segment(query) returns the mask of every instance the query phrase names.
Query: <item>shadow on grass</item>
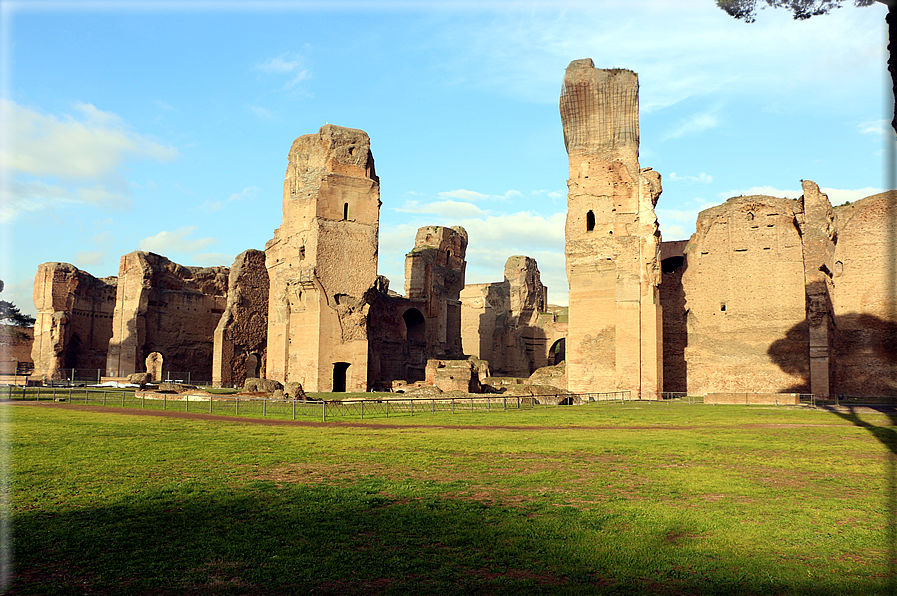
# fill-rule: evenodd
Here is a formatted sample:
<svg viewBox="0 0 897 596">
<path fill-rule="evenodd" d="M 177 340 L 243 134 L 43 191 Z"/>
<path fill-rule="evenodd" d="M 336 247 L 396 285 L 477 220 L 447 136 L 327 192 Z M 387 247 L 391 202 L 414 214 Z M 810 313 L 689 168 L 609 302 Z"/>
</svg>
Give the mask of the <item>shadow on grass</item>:
<svg viewBox="0 0 897 596">
<path fill-rule="evenodd" d="M 682 526 L 651 526 L 617 513 L 544 505 L 504 507 L 472 500 L 439 498 L 435 482 L 428 496 L 416 499 L 385 498 L 375 480 L 335 486 L 278 485 L 260 481 L 232 490 L 187 484 L 140 494 L 120 503 L 91 508 L 59 507 L 56 511 L 24 512 L 15 517 L 15 574 L 10 594 L 656 594 L 878 594 L 877 586 L 846 587 L 835 577 L 807 581 L 805 568 L 774 569 L 778 562 L 716 552 Z"/>
</svg>

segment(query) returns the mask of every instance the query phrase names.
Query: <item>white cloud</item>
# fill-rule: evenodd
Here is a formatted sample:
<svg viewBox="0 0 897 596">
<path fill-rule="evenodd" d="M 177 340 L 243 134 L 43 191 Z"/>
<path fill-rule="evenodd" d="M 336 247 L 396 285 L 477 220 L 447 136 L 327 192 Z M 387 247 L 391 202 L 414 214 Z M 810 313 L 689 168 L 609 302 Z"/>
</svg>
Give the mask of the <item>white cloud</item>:
<svg viewBox="0 0 897 596">
<path fill-rule="evenodd" d="M 0 300 L 11 302 L 17 306 L 23 314 L 37 316 L 37 311 L 33 299 L 33 292 L 34 276 L 20 280 L 17 282 L 12 282 L 8 279 L 4 279 L 4 285 L 2 293 L 0 293 Z"/>
<path fill-rule="evenodd" d="M 245 188 L 240 192 L 231 194 L 227 200 L 230 202 L 232 201 L 253 200 L 259 197 L 262 191 L 258 186 L 250 186 Z"/>
<path fill-rule="evenodd" d="M 718 193 L 719 198 L 726 199 L 742 196 L 761 195 L 783 198 L 796 198 L 802 195 L 802 190 L 787 190 L 779 189 L 769 186 L 757 186 L 745 189 L 725 191 Z"/>
<path fill-rule="evenodd" d="M 287 79 L 283 87 L 286 91 L 296 87 L 301 82 L 311 77 L 311 71 L 304 67 L 304 58 L 296 54 L 285 52 L 276 57 L 270 58 L 256 65 L 257 69 L 267 74 L 279 76 L 286 75 Z"/>
<path fill-rule="evenodd" d="M 274 120 L 272 113 L 267 109 L 262 107 L 256 106 L 248 106 L 248 109 L 255 115 L 260 118 L 267 120 Z"/>
<path fill-rule="evenodd" d="M 687 135 L 696 134 L 715 127 L 719 126 L 720 122 L 718 118 L 712 113 L 706 113 L 694 114 L 688 118 L 680 122 L 675 128 L 664 135 L 661 140 L 676 139 Z"/>
<path fill-rule="evenodd" d="M 406 213 L 427 214 L 432 214 L 447 218 L 465 218 L 483 216 L 486 212 L 477 206 L 470 203 L 449 200 L 427 203 L 421 203 L 417 201 L 406 201 L 402 208 L 395 208 L 395 211 Z"/>
<path fill-rule="evenodd" d="M 459 199 L 467 201 L 474 201 L 483 200 L 489 198 L 489 195 L 484 194 L 474 191 L 463 189 L 457 189 L 459 190 L 446 191 L 437 193 L 442 197 Z"/>
<path fill-rule="evenodd" d="M 713 177 L 703 172 L 699 173 L 697 176 L 685 175 L 681 176 L 676 174 L 675 172 L 671 172 L 666 179 L 673 181 L 678 181 L 709 184 L 713 181 Z"/>
<path fill-rule="evenodd" d="M 886 136 L 893 135 L 894 131 L 889 120 L 884 119 L 874 120 L 861 123 L 858 127 L 861 133 L 864 134 Z"/>
<path fill-rule="evenodd" d="M 4 151 L 0 156 L 13 175 L 24 174 L 41 178 L 50 177 L 66 180 L 105 179 L 116 174 L 117 169 L 129 158 L 171 161 L 177 157 L 178 151 L 173 147 L 160 144 L 130 130 L 120 117 L 112 113 L 103 111 L 90 104 L 76 103 L 73 109 L 81 114 L 80 120 L 68 114 L 60 118 L 23 107 L 10 100 L 2 100 L 3 120 L 7 127 L 12 151 Z"/>
<path fill-rule="evenodd" d="M 170 161 L 178 157 L 177 149 L 153 141 L 131 130 L 118 115 L 103 111 L 90 104 L 78 103 L 73 106 L 74 116 L 67 114 L 61 116 L 49 115 L 21 106 L 10 100 L 0 100 L 1 120 L 7 128 L 8 142 L 0 154 L 0 160 L 7 169 L 7 192 L 0 210 L 0 222 L 8 222 L 25 213 L 76 205 L 89 205 L 110 209 L 130 208 L 129 185 L 119 171 L 128 160 L 139 159 Z"/>
<path fill-rule="evenodd" d="M 195 253 L 192 258 L 194 263 L 197 265 L 210 266 L 221 266 L 230 267 L 234 261 L 235 255 L 231 255 L 215 252 L 211 252 L 207 253 Z"/>
<path fill-rule="evenodd" d="M 884 190 L 871 187 L 859 189 L 838 189 L 823 187 L 819 187 L 823 193 L 827 194 L 832 205 L 839 205 L 847 201 L 853 202 L 870 196 L 884 192 Z"/>
<path fill-rule="evenodd" d="M 78 251 L 75 256 L 75 265 L 80 268 L 95 266 L 99 266 L 104 264 L 107 251 L 103 250 L 99 250 L 95 251 Z"/>
<path fill-rule="evenodd" d="M 155 235 L 145 238 L 138 243 L 138 250 L 147 251 L 167 256 L 172 253 L 197 253 L 218 241 L 214 238 L 194 239 L 187 238 L 197 230 L 197 226 L 183 226 L 174 231 L 162 231 Z"/>
<path fill-rule="evenodd" d="M 824 187 L 820 187 L 820 191 L 827 194 L 832 205 L 839 205 L 846 201 L 853 202 L 885 191 L 884 190 L 872 187 L 868 187 L 857 189 L 839 189 Z M 802 196 L 803 190 L 788 190 L 778 189 L 768 186 L 760 186 L 758 187 L 753 187 L 743 190 L 736 190 L 719 193 L 719 196 L 726 199 L 739 196 L 762 195 L 794 199 Z"/>
</svg>

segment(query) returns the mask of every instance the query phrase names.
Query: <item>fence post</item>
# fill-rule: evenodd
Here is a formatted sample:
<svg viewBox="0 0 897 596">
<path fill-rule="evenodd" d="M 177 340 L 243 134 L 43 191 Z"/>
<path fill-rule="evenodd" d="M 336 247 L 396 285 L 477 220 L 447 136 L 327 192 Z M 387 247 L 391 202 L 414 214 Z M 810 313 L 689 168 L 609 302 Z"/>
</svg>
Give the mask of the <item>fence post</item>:
<svg viewBox="0 0 897 596">
<path fill-rule="evenodd" d="M 209 395 L 209 413 L 212 414 L 213 395 Z"/>
<path fill-rule="evenodd" d="M 454 414 L 454 407 L 455 403 L 454 398 L 451 398 L 451 413 Z"/>
<path fill-rule="evenodd" d="M 188 412 L 189 410 L 189 394 L 185 394 L 185 412 Z"/>
<path fill-rule="evenodd" d="M 263 417 L 266 417 L 266 412 L 267 398 L 263 398 Z"/>
<path fill-rule="evenodd" d="M 410 414 L 412 418 L 413 416 L 413 412 L 414 402 L 412 399 L 410 402 Z"/>
<path fill-rule="evenodd" d="M 107 405 L 106 404 L 107 391 L 105 389 L 103 392 L 103 406 Z"/>
<path fill-rule="evenodd" d="M 296 402 L 294 399 L 292 402 L 292 419 L 295 420 Z"/>
<path fill-rule="evenodd" d="M 72 400 L 72 386 L 70 385 L 69 389 L 69 393 L 68 400 L 70 403 Z"/>
<path fill-rule="evenodd" d="M 326 401 L 322 401 L 322 422 L 326 422 Z"/>
<path fill-rule="evenodd" d="M 125 392 L 122 391 L 121 393 L 122 401 L 122 406 L 124 409 L 125 405 Z"/>
<path fill-rule="evenodd" d="M 145 390 L 143 390 L 141 398 L 142 396 L 141 405 L 142 409 L 145 409 L 145 398 L 146 400 Z"/>
<path fill-rule="evenodd" d="M 388 419 L 389 415 L 389 400 L 386 400 L 386 416 Z"/>
<path fill-rule="evenodd" d="M 362 400 L 360 404 L 360 410 L 361 418 L 363 421 L 364 415 L 364 400 Z"/>
<path fill-rule="evenodd" d="M 235 416 L 238 416 L 239 414 L 239 397 L 236 397 L 235 404 Z"/>
<path fill-rule="evenodd" d="M 435 399 L 432 399 L 431 402 L 431 413 L 435 413 Z"/>
<path fill-rule="evenodd" d="M 163 393 L 163 411 L 167 409 L 167 394 Z"/>
<path fill-rule="evenodd" d="M 39 385 L 37 388 L 37 401 L 40 401 L 40 392 L 41 388 Z"/>
</svg>

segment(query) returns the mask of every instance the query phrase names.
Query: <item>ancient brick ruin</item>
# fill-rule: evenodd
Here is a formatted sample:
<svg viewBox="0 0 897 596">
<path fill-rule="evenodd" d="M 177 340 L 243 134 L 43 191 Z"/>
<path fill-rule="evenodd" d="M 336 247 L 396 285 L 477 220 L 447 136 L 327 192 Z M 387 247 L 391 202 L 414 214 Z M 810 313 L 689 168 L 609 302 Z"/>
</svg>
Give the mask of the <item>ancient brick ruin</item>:
<svg viewBox="0 0 897 596">
<path fill-rule="evenodd" d="M 33 294 L 38 311 L 32 351 L 36 378 L 63 378 L 67 369 L 97 369 L 116 379 L 138 372 L 186 374 L 221 385 L 238 385 L 255 376 L 303 385 L 306 391 L 408 390 L 420 385 L 460 391 L 503 390 L 519 384 L 581 393 L 625 390 L 642 399 L 657 399 L 663 391 L 715 395 L 719 403 L 739 402 L 748 392 L 764 403 L 792 403 L 797 393 L 897 396 L 897 297 L 888 270 L 896 260 L 892 226 L 897 210 L 897 191 L 834 207 L 813 181 L 803 181 L 803 196 L 797 200 L 765 196 L 737 197 L 700 213 L 692 239 L 663 243 L 654 210 L 661 192 L 660 174 L 639 165 L 638 78 L 631 70 L 596 70 L 591 60 L 576 60 L 566 70 L 560 106 L 569 169 L 565 256 L 570 309 L 551 306 L 535 260 L 522 254 L 509 257 L 501 282 L 464 285 L 468 235 L 462 227 L 421 227 L 406 258 L 404 296 L 389 289 L 389 280 L 377 274 L 380 195 L 368 134 L 332 125 L 296 139 L 289 152 L 283 192 L 283 221 L 263 250 L 247 250 L 229 267 L 184 267 L 152 253 L 136 252 L 123 256 L 118 277 L 99 279 L 62 262 L 39 266 Z"/>
<path fill-rule="evenodd" d="M 566 149 L 569 157 L 568 208 L 566 227 L 566 267 L 569 286 L 569 325 L 566 344 L 568 390 L 575 392 L 630 390 L 645 398 L 654 398 L 662 389 L 662 322 L 658 287 L 661 281 L 659 255 L 660 234 L 654 209 L 661 191 L 660 176 L 649 168 L 639 167 L 638 75 L 625 69 L 600 70 L 588 59 L 573 61 L 566 70 L 560 105 Z"/>
</svg>

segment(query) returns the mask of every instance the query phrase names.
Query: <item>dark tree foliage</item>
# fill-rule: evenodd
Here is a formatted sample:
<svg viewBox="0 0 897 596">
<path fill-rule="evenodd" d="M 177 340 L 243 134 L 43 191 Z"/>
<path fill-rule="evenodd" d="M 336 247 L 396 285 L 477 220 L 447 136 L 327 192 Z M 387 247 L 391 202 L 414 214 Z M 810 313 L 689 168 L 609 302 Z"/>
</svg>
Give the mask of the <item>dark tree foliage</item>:
<svg viewBox="0 0 897 596">
<path fill-rule="evenodd" d="M 801 20 L 829 13 L 832 9 L 841 8 L 844 0 L 759 0 L 761 4 L 760 9 L 767 7 L 776 8 L 784 8 L 792 12 L 795 19 Z M 717 0 L 717 5 L 731 16 L 748 22 L 755 22 L 758 0 Z M 876 0 L 854 0 L 854 5 L 860 7 L 872 5 Z"/>
<path fill-rule="evenodd" d="M 0 300 L 0 323 L 20 327 L 33 327 L 35 322 L 35 318 L 29 315 L 23 314 L 20 311 L 13 303 Z"/>
</svg>

